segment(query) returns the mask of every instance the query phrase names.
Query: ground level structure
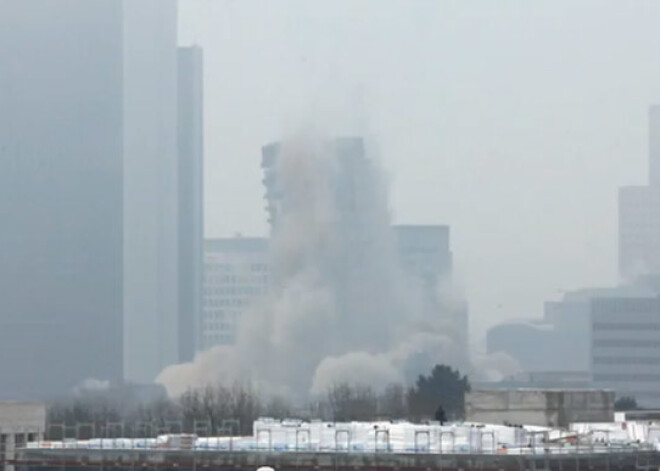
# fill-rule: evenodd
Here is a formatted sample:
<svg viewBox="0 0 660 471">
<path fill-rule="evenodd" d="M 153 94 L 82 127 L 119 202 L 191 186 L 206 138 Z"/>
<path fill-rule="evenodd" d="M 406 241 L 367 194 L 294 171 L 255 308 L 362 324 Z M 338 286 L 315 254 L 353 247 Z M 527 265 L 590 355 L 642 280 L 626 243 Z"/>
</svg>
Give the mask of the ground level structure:
<svg viewBox="0 0 660 471">
<path fill-rule="evenodd" d="M 18 471 L 112 470 L 117 471 L 151 470 L 172 471 L 215 469 L 242 471 L 254 471 L 263 466 L 272 467 L 275 471 L 304 470 L 344 470 L 348 471 L 375 470 L 445 470 L 449 471 L 492 470 L 553 470 L 563 471 L 596 470 L 622 471 L 635 470 L 656 470 L 660 468 L 660 452 L 653 450 L 624 450 L 608 449 L 538 455 L 480 454 L 378 453 L 322 452 L 288 452 L 234 451 L 228 452 L 169 450 L 73 450 L 23 449 L 10 464 Z"/>
<path fill-rule="evenodd" d="M 25 447 L 27 443 L 42 440 L 46 424 L 46 407 L 44 403 L 1 401 L 0 404 L 0 461 L 6 462 L 14 460 L 15 456 L 15 450 Z M 5 466 L 6 471 L 11 471 L 11 466 Z"/>
</svg>

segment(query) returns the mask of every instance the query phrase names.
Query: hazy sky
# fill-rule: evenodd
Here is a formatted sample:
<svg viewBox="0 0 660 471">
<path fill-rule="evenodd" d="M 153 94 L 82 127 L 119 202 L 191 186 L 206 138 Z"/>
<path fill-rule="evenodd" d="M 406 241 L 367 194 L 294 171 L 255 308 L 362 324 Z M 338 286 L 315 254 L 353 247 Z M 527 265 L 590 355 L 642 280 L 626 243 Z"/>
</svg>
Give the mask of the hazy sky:
<svg viewBox="0 0 660 471">
<path fill-rule="evenodd" d="M 543 301 L 561 296 L 559 291 L 616 282 L 617 186 L 647 182 L 647 116 L 649 104 L 660 103 L 660 1 L 531 1 L 243 0 L 180 0 L 181 43 L 198 43 L 205 49 L 206 161 L 206 236 L 266 234 L 260 163 L 260 145 L 312 125 L 330 134 L 364 134 L 378 141 L 379 152 L 391 179 L 392 209 L 396 223 L 449 223 L 458 274 L 470 300 L 473 335 L 503 319 L 541 316 Z"/>
</svg>

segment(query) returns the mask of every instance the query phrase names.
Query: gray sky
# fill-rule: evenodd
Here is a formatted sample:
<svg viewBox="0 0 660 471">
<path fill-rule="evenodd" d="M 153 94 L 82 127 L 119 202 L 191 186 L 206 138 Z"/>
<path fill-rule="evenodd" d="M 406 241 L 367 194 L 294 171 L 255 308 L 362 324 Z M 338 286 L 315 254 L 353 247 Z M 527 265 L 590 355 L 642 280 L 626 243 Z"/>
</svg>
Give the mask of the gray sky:
<svg viewBox="0 0 660 471">
<path fill-rule="evenodd" d="M 541 316 L 543 301 L 559 297 L 562 290 L 616 282 L 616 197 L 618 186 L 647 182 L 647 113 L 649 104 L 660 103 L 660 1 L 537 1 L 237 0 L 180 0 L 181 43 L 197 43 L 205 48 L 206 140 L 206 236 L 267 233 L 261 188 L 260 145 L 314 124 L 329 134 L 361 133 L 378 140 L 379 152 L 391 179 L 391 200 L 395 222 L 450 224 L 457 271 L 470 300 L 473 335 L 504 319 Z"/>
</svg>

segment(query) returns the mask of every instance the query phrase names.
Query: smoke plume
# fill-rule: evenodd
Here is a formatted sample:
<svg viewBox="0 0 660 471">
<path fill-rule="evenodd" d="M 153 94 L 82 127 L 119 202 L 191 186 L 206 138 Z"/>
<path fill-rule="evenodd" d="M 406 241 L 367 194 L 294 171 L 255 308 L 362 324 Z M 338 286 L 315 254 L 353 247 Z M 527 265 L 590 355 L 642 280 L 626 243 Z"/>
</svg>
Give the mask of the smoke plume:
<svg viewBox="0 0 660 471">
<path fill-rule="evenodd" d="M 456 309 L 449 289 L 438 289 L 436 295 L 445 297 L 439 304 L 445 312 L 425 312 L 421 284 L 402 272 L 395 248 L 386 182 L 376 159 L 358 155 L 338 156 L 330 140 L 298 140 L 282 143 L 275 166 L 280 208 L 271 239 L 271 288 L 269 296 L 243 315 L 236 346 L 217 347 L 198 355 L 193 363 L 172 366 L 164 370 L 157 380 L 165 386 L 171 395 L 177 395 L 189 388 L 220 381 L 250 380 L 265 392 L 303 397 L 309 393 L 322 393 L 337 382 L 363 383 L 377 387 L 396 382 L 411 382 L 419 373 L 428 373 L 434 364 L 443 363 L 466 370 L 469 366 L 464 345 L 449 312 Z"/>
</svg>

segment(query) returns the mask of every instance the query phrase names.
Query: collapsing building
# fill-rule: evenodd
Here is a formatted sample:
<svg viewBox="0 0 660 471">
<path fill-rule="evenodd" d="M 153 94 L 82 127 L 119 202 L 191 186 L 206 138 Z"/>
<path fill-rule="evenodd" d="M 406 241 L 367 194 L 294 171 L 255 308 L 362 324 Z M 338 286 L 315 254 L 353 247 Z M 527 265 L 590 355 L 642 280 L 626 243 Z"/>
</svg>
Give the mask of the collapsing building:
<svg viewBox="0 0 660 471">
<path fill-rule="evenodd" d="M 308 144 L 298 149 L 290 144 L 274 143 L 263 146 L 262 153 L 266 207 L 271 234 L 275 236 L 288 215 L 296 211 L 300 201 L 299 197 L 307 193 L 311 185 L 324 187 L 316 192 L 329 201 L 305 203 L 315 205 L 318 215 L 315 221 L 328 235 L 326 241 L 333 240 L 342 249 L 334 255 L 342 261 L 336 273 L 338 298 L 345 309 L 351 309 L 349 300 L 355 287 L 364 287 L 364 280 L 375 275 L 370 266 L 361 263 L 368 253 L 380 250 L 374 257 L 386 260 L 393 258 L 397 262 L 397 267 L 384 267 L 401 273 L 395 283 L 415 301 L 414 309 L 420 312 L 423 318 L 435 323 L 440 322 L 444 330 L 462 350 L 461 356 L 467 357 L 468 317 L 467 303 L 453 285 L 449 227 L 445 225 L 390 225 L 387 192 L 377 166 L 369 155 L 364 140 L 360 137 L 341 137 L 322 141 L 313 149 L 322 164 L 317 170 L 324 172 L 324 176 L 314 175 L 304 157 L 283 162 L 280 156 L 284 149 L 289 154 L 309 152 Z M 296 176 L 305 181 L 295 186 L 283 182 L 283 174 L 288 173 L 292 165 L 298 165 Z M 272 284 L 277 287 L 277 269 L 272 271 Z M 381 231 L 386 225 L 392 229 L 388 234 Z"/>
</svg>

